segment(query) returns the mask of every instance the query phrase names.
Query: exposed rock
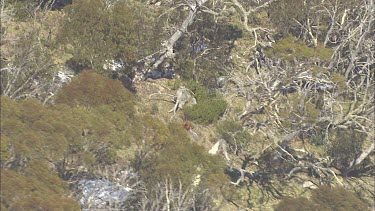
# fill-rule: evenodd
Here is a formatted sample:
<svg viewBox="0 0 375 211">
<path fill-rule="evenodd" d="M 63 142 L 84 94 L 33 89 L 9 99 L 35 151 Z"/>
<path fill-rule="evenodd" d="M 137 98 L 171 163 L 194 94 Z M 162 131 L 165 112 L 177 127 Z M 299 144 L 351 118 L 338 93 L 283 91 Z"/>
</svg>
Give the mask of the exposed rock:
<svg viewBox="0 0 375 211">
<path fill-rule="evenodd" d="M 303 188 L 306 188 L 315 189 L 319 187 L 312 182 L 310 181 L 305 181 L 302 185 Z"/>
<path fill-rule="evenodd" d="M 106 63 L 103 65 L 103 69 L 105 70 L 120 71 L 125 69 L 125 65 L 123 61 L 121 60 L 105 60 Z"/>
<path fill-rule="evenodd" d="M 226 140 L 222 139 L 218 141 L 217 141 L 214 146 L 210 149 L 208 153 L 214 155 L 218 153 L 220 146 L 222 149 L 222 151 L 224 155 L 228 162 L 229 160 L 230 162 L 230 159 L 227 152 L 226 147 L 225 141 Z"/>
<path fill-rule="evenodd" d="M 223 76 L 220 76 L 217 80 L 217 87 L 220 89 L 225 88 L 225 87 L 227 83 L 227 78 Z"/>
<path fill-rule="evenodd" d="M 221 140 L 220 140 L 218 141 L 217 141 L 215 145 L 210 149 L 208 153 L 213 154 L 215 155 L 219 149 L 220 143 L 221 145 Z"/>
<path fill-rule="evenodd" d="M 70 71 L 66 69 L 63 69 L 59 71 L 58 72 L 54 77 L 53 80 L 54 82 L 59 88 L 63 86 L 62 85 L 71 81 L 74 76 L 73 72 Z"/>
<path fill-rule="evenodd" d="M 45 97 L 42 93 L 41 95 L 45 99 L 42 99 L 43 103 L 44 104 L 50 101 L 53 102 L 53 101 L 52 97 L 61 89 L 63 85 L 68 83 L 75 77 L 74 73 L 67 68 L 62 67 L 61 66 L 59 71 L 57 71 L 57 74 L 53 76 L 53 80 L 50 82 L 46 83 L 45 81 L 41 81 L 40 79 L 34 79 L 33 82 L 33 86 L 38 86 L 38 84 L 46 84 L 46 95 Z"/>
<path fill-rule="evenodd" d="M 78 198 L 82 208 L 84 210 L 102 209 L 110 207 L 119 207 L 123 206 L 128 197 L 131 195 L 132 189 L 130 188 L 119 185 L 107 180 L 87 180 L 83 179 L 78 184 L 78 190 L 80 193 Z"/>
</svg>

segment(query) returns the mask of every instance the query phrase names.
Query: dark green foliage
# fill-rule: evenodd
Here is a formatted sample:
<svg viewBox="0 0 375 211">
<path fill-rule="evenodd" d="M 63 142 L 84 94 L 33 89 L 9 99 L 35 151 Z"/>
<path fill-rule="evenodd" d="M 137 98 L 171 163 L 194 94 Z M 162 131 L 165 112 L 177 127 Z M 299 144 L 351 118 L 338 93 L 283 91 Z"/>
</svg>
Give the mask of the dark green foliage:
<svg viewBox="0 0 375 211">
<path fill-rule="evenodd" d="M 224 113 L 227 107 L 227 105 L 226 101 L 220 98 L 213 98 L 197 104 L 192 106 L 185 109 L 185 114 L 186 118 L 196 123 L 201 124 L 209 124 L 214 122 L 218 120 L 220 116 Z"/>
<path fill-rule="evenodd" d="M 195 97 L 197 101 L 203 101 L 208 98 L 213 96 L 213 93 L 210 93 L 203 85 L 198 82 L 194 80 L 190 80 L 186 82 L 181 83 L 184 85 L 190 90 L 194 93 L 194 97 Z"/>
<path fill-rule="evenodd" d="M 167 58 L 157 69 L 172 65 L 183 81 L 176 88 L 184 85 L 193 92 L 198 104 L 182 108 L 186 119 L 173 119 L 183 125 L 171 124 L 158 120 L 165 110 L 161 101 L 155 104 L 136 105 L 137 99 L 118 82 L 105 77 L 111 73 L 102 66 L 110 60 L 121 60 L 126 64 L 121 73 L 132 71 L 137 62 L 145 58 L 147 68 L 150 56 L 163 48 L 162 42 L 175 33 L 190 11 L 183 1 L 75 0 L 61 11 L 51 11 L 37 4 L 48 0 L 9 0 L 2 9 L 1 44 L 1 94 L 9 97 L 1 97 L 1 135 L 0 151 L 1 185 L 1 210 L 79 210 L 78 202 L 70 198 L 69 183 L 63 180 L 78 181 L 85 176 L 102 176 L 115 179 L 117 170 L 128 167 L 135 171 L 139 185 L 128 210 L 138 210 L 147 199 L 152 206 L 163 205 L 169 199 L 152 198 L 158 191 L 165 196 L 163 182 L 173 183 L 176 192 L 170 192 L 170 210 L 176 209 L 178 189 L 181 180 L 182 192 L 187 190 L 185 200 L 194 204 L 195 208 L 185 207 L 180 209 L 199 210 L 268 209 L 281 195 L 296 194 L 302 190 L 296 186 L 299 180 L 310 176 L 330 184 L 328 169 L 340 169 L 343 175 L 336 174 L 344 184 L 359 184 L 357 192 L 365 200 L 371 193 L 362 169 L 372 168 L 371 154 L 350 173 L 351 178 L 342 178 L 350 163 L 360 154 L 366 138 L 359 130 L 369 132 L 371 109 L 372 84 L 373 76 L 366 56 L 369 49 L 362 47 L 371 44 L 364 33 L 370 19 L 364 19 L 369 11 L 363 9 L 371 4 L 358 5 L 359 0 L 279 0 L 267 5 L 266 1 L 238 1 L 249 13 L 249 27 L 255 30 L 242 31 L 241 7 L 229 6 L 224 2 L 208 2 L 201 8 L 212 13 L 197 12 L 187 30 L 173 46 L 173 58 Z M 351 193 L 342 188 L 320 187 L 307 197 L 283 198 L 275 210 L 366 210 L 366 206 Z M 56 94 L 51 84 L 57 71 L 64 70 L 64 64 L 69 68 L 75 65 L 81 74 L 66 85 Z M 266 44 L 268 36 L 276 38 L 276 42 L 263 49 L 268 57 L 256 75 L 253 68 L 255 49 Z M 144 81 L 137 83 L 139 102 L 143 103 L 147 93 L 158 91 L 167 94 L 162 80 L 151 86 Z M 209 154 L 207 139 L 224 139 L 230 160 L 227 164 L 221 150 L 218 156 Z M 236 186 L 230 183 L 223 171 L 230 168 L 231 182 L 237 182 L 241 168 L 245 170 L 244 180 Z M 217 91 L 218 87 L 233 101 L 223 120 L 218 121 L 226 110 L 228 104 Z M 53 104 L 46 106 L 36 100 L 22 100 L 34 97 L 43 100 L 52 95 Z M 353 64 L 353 73 L 346 77 L 337 72 L 344 71 L 349 63 Z M 310 167 L 310 161 L 325 169 L 315 174 Z M 340 129 L 355 120 L 362 128 Z M 282 148 L 294 156 L 298 163 L 274 144 L 278 139 Z M 337 46 L 331 61 L 332 49 L 322 47 L 323 42 L 328 46 Z M 279 66 L 271 66 L 268 62 L 278 63 L 272 56 L 282 60 Z M 324 39 L 329 26 L 333 26 L 332 34 Z M 199 174 L 201 180 L 199 185 L 191 185 Z M 238 118 L 246 103 L 247 114 Z M 301 131 L 295 138 L 289 140 L 294 131 Z M 211 125 L 193 127 L 192 122 Z M 308 168 L 291 172 L 298 165 Z M 333 85 L 325 90 L 318 89 L 326 84 Z M 299 151 L 292 149 L 305 149 L 309 154 Z M 55 0 L 64 3 L 71 0 Z M 349 53 L 355 57 L 346 58 Z M 215 16 L 212 11 L 221 13 Z M 225 86 L 220 82 L 224 78 Z"/>
<path fill-rule="evenodd" d="M 2 150 L 5 154 L 1 158 L 1 163 L 2 167 L 22 168 L 31 159 L 42 159 L 47 158 L 53 161 L 60 161 L 66 156 L 82 156 L 83 145 L 88 145 L 87 149 L 89 153 L 84 155 L 87 159 L 79 160 L 77 164 L 83 164 L 91 159 L 88 157 L 95 157 L 100 163 L 113 162 L 115 157 L 114 149 L 123 147 L 128 141 L 127 139 L 132 137 L 131 132 L 128 136 L 124 130 L 132 128 L 129 113 L 133 108 L 131 102 L 126 102 L 117 107 L 120 110 L 114 110 L 112 105 L 99 105 L 89 111 L 87 109 L 66 107 L 65 105 L 56 105 L 52 107 L 45 107 L 35 100 L 30 100 L 19 103 L 15 103 L 7 98 L 2 98 L 2 141 Z M 102 93 L 99 89 L 97 93 Z M 129 108 L 125 107 L 129 104 Z"/>
<path fill-rule="evenodd" d="M 94 167 L 116 163 L 122 159 L 117 153 L 121 150 L 134 146 L 133 150 L 140 149 L 141 159 L 133 163 L 134 168 L 140 171 L 142 178 L 150 187 L 166 178 L 173 178 L 173 183 L 178 184 L 179 180 L 187 187 L 191 185 L 194 178 L 199 174 L 201 178 L 200 186 L 205 188 L 218 189 L 222 181 L 226 179 L 223 173 L 224 165 L 220 158 L 207 153 L 205 149 L 190 140 L 184 128 L 180 125 L 167 125 L 149 115 L 141 116 L 128 114 L 134 112 L 132 96 L 119 83 L 94 73 L 84 71 L 80 76 L 64 87 L 59 94 L 54 106 L 44 106 L 36 100 L 30 100 L 18 102 L 2 97 L 1 170 L 8 179 L 2 180 L 2 207 L 13 210 L 30 210 L 37 209 L 35 206 L 48 210 L 56 202 L 55 209 L 76 210 L 77 204 L 64 196 L 69 194 L 66 183 L 60 178 L 69 179 L 73 175 L 78 173 L 74 169 L 84 168 L 92 171 Z M 125 155 L 127 160 L 134 159 L 129 155 Z"/>
<path fill-rule="evenodd" d="M 214 93 L 211 93 L 198 83 L 194 81 L 189 81 L 186 85 L 189 89 L 195 93 L 195 97 L 197 100 L 197 104 L 190 107 L 187 107 L 184 111 L 185 116 L 187 119 L 199 124 L 209 124 L 214 122 L 218 120 L 220 116 L 224 113 L 227 107 L 227 102 L 220 96 Z"/>
<path fill-rule="evenodd" d="M 128 144 L 133 135 L 132 133 L 126 131 L 132 129 L 131 120 L 134 116 L 134 100 L 132 94 L 122 86 L 120 82 L 112 80 L 98 74 L 89 71 L 85 71 L 61 90 L 56 99 L 56 103 L 62 104 L 66 104 L 74 108 L 70 112 L 77 118 L 76 122 L 80 124 L 83 130 L 88 131 L 85 135 L 85 144 L 89 144 L 90 148 L 86 149 L 91 153 L 85 155 L 87 161 L 91 163 L 89 154 L 92 153 L 98 163 L 113 163 L 117 157 L 115 150 L 123 147 Z M 71 146 L 80 151 L 82 145 L 78 144 L 78 145 Z"/>
<path fill-rule="evenodd" d="M 362 146 L 366 137 L 366 135 L 362 133 L 358 132 L 353 129 L 336 129 L 333 134 L 332 146 L 328 151 L 329 155 L 334 158 L 334 165 L 339 169 L 344 169 L 350 166 L 350 162 L 354 160 L 358 156 L 362 149 Z"/>
<path fill-rule="evenodd" d="M 357 197 L 351 192 L 341 187 L 320 186 L 319 188 L 311 191 L 313 196 L 309 199 L 302 197 L 295 198 L 285 197 L 275 208 L 276 211 L 297 211 L 301 210 L 318 211 L 338 211 L 361 210 L 368 210 L 365 204 Z"/>
<path fill-rule="evenodd" d="M 2 114 L 1 118 L 2 124 L 2 135 L 7 141 L 8 150 L 5 151 L 12 154 L 1 160 L 2 169 L 3 167 L 21 168 L 26 165 L 28 160 L 33 159 L 44 159 L 57 160 L 62 158 L 69 146 L 78 144 L 78 139 L 73 137 L 79 137 L 80 133 L 79 129 L 72 119 L 72 116 L 67 113 L 60 112 L 45 108 L 37 100 L 29 100 L 18 103 L 16 103 L 8 98 L 2 98 Z M 56 118 L 56 116 L 61 116 L 60 118 Z"/>
<path fill-rule="evenodd" d="M 325 143 L 324 138 L 325 138 L 325 134 L 323 130 L 319 130 L 315 132 L 310 135 L 309 142 L 317 146 L 321 146 Z"/>
</svg>

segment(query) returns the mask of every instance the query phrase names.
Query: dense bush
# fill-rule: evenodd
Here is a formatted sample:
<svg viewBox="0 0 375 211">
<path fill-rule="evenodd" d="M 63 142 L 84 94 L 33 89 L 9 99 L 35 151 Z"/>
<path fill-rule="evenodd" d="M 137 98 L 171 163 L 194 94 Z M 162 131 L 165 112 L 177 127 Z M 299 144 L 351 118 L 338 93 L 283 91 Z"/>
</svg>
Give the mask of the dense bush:
<svg viewBox="0 0 375 211">
<path fill-rule="evenodd" d="M 68 184 L 62 185 L 63 181 L 55 175 L 51 174 L 49 170 L 43 165 L 44 170 L 39 178 L 32 176 L 25 176 L 8 169 L 1 171 L 1 178 L 2 197 L 1 202 L 2 210 L 79 210 L 80 208 L 78 202 L 74 201 L 74 199 L 64 196 L 68 192 L 67 185 Z"/>
<path fill-rule="evenodd" d="M 1 98 L 2 106 L 1 120 L 2 126 L 2 137 L 6 142 L 8 147 L 1 148 L 5 155 L 1 157 L 1 168 L 10 167 L 14 169 L 21 168 L 30 160 L 37 159 L 42 159 L 57 160 L 62 159 L 69 147 L 79 145 L 79 139 L 74 137 L 79 137 L 81 130 L 77 127 L 79 123 L 75 121 L 73 116 L 63 107 L 55 107 L 60 110 L 48 109 L 35 100 L 28 100 L 17 103 L 5 97 Z M 2 144 L 4 144 L 2 139 Z"/>
<path fill-rule="evenodd" d="M 79 209 L 78 203 L 66 196 L 69 192 L 67 183 L 66 183 L 58 177 L 58 172 L 53 170 L 58 161 L 63 160 L 70 148 L 79 145 L 80 137 L 80 130 L 77 122 L 72 120 L 72 116 L 63 112 L 67 111 L 62 107 L 57 107 L 62 110 L 56 110 L 48 109 L 35 100 L 30 100 L 19 102 L 12 101 L 8 98 L 2 97 L 1 102 L 2 109 L 1 116 L 1 171 L 2 205 L 4 209 L 15 210 L 35 210 L 39 209 L 48 210 L 58 209 L 63 210 L 75 210 Z"/>
<path fill-rule="evenodd" d="M 2 146 L 1 167 L 21 168 L 31 159 L 36 159 L 47 158 L 53 161 L 58 161 L 62 159 L 72 152 L 80 154 L 85 144 L 89 144 L 90 147 L 86 147 L 90 156 L 94 157 L 99 161 L 109 161 L 114 159 L 113 148 L 118 148 L 122 147 L 128 143 L 132 136 L 132 121 L 134 113 L 134 103 L 132 94 L 123 87 L 120 82 L 112 80 L 91 72 L 83 72 L 80 76 L 76 78 L 59 92 L 54 106 L 44 106 L 36 100 L 29 100 L 18 102 L 13 101 L 8 98 L 2 97 L 1 101 L 2 111 L 1 115 L 2 127 Z M 129 133 L 125 133 L 124 130 L 129 130 Z M 105 154 L 105 156 L 98 156 Z"/>
<path fill-rule="evenodd" d="M 185 109 L 185 114 L 186 118 L 196 123 L 201 124 L 209 124 L 213 122 L 218 120 L 220 116 L 224 113 L 227 107 L 227 104 L 225 100 L 218 98 L 213 98 L 197 104 L 192 106 Z"/>
<path fill-rule="evenodd" d="M 190 107 L 187 107 L 184 111 L 185 116 L 187 119 L 199 124 L 209 124 L 214 122 L 218 120 L 220 116 L 224 113 L 227 107 L 227 102 L 220 96 L 215 93 L 211 93 L 198 83 L 194 81 L 189 81 L 186 85 L 191 91 L 195 93 L 195 97 L 197 100 L 197 104 Z"/>
<path fill-rule="evenodd" d="M 1 97 L 1 160 L 2 178 L 1 182 L 2 192 L 2 208 L 13 210 L 35 210 L 39 209 L 48 210 L 78 210 L 79 206 L 73 199 L 66 197 L 69 193 L 68 186 L 61 178 L 66 179 L 70 178 L 71 173 L 75 174 L 79 168 L 91 170 L 94 165 L 113 163 L 118 158 L 116 150 L 128 147 L 136 130 L 132 126 L 131 114 L 134 112 L 132 96 L 119 82 L 111 80 L 94 73 L 85 72 L 71 83 L 65 86 L 58 95 L 55 105 L 45 106 L 35 99 L 17 102 L 5 97 Z"/>
<path fill-rule="evenodd" d="M 68 6 L 64 9 L 67 15 L 59 32 L 59 38 L 66 47 L 67 52 L 73 55 L 72 61 L 78 65 L 84 67 L 91 67 L 98 71 L 102 71 L 106 60 L 121 59 L 127 65 L 132 64 L 140 55 L 144 56 L 152 51 L 156 42 L 157 44 L 159 39 L 152 36 L 154 32 L 152 16 L 144 7 L 144 5 L 129 1 L 119 1 L 89 0 L 79 0 Z M 142 48 L 138 47 L 142 44 Z"/>
<path fill-rule="evenodd" d="M 219 187 L 217 183 L 219 179 L 224 180 L 224 164 L 220 158 L 209 154 L 200 146 L 191 142 L 184 129 L 179 125 L 172 124 L 165 128 L 165 139 L 164 143 L 159 142 L 159 146 L 156 154 L 155 154 L 148 159 L 141 168 L 146 182 L 149 184 L 154 184 L 158 181 L 161 181 L 165 178 L 170 177 L 173 181 L 177 183 L 180 181 L 185 185 L 189 186 L 196 175 L 200 174 L 204 184 L 210 187 Z"/>
<path fill-rule="evenodd" d="M 114 109 L 118 109 L 123 108 L 129 110 L 129 113 L 133 113 L 133 97 L 131 93 L 126 89 L 122 85 L 120 81 L 115 81 L 95 73 L 91 71 L 84 71 L 68 85 L 64 86 L 58 94 L 56 99 L 56 103 L 69 105 L 75 107 L 73 106 L 93 107 L 103 105 L 111 105 Z"/>
<path fill-rule="evenodd" d="M 276 211 L 296 211 L 300 210 L 323 211 L 336 211 L 359 210 L 369 210 L 362 201 L 351 192 L 341 187 L 320 186 L 318 189 L 312 190 L 312 194 L 310 199 L 304 198 L 305 197 L 293 198 L 287 197 L 282 200 L 275 208 Z"/>
</svg>

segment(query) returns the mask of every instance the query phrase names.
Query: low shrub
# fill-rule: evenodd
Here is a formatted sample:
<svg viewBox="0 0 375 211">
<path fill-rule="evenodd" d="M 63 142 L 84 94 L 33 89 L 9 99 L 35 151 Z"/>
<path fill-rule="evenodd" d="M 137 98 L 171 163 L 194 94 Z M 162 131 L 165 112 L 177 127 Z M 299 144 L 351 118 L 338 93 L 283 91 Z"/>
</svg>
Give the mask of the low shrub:
<svg viewBox="0 0 375 211">
<path fill-rule="evenodd" d="M 220 116 L 224 113 L 227 107 L 227 102 L 220 96 L 215 93 L 210 92 L 204 87 L 196 81 L 190 81 L 185 84 L 188 89 L 195 93 L 195 97 L 197 101 L 197 104 L 190 107 L 187 107 L 184 111 L 185 118 L 195 123 L 202 124 L 209 124 L 214 122 L 218 120 Z"/>
<path fill-rule="evenodd" d="M 206 100 L 190 107 L 186 108 L 184 113 L 186 118 L 196 123 L 201 124 L 209 124 L 214 122 L 218 120 L 221 115 L 225 112 L 227 106 L 227 102 L 223 99 L 218 97 L 214 97 L 216 98 Z"/>
<path fill-rule="evenodd" d="M 295 198 L 285 197 L 280 203 L 275 206 L 275 211 L 297 211 L 301 210 L 318 211 L 335 211 L 358 210 L 368 210 L 364 202 L 361 201 L 356 195 L 349 191 L 341 187 L 320 186 L 318 189 L 312 190 L 312 195 L 309 199 L 302 197 Z"/>
<path fill-rule="evenodd" d="M 56 99 L 56 103 L 68 105 L 72 107 L 80 106 L 87 107 L 96 107 L 102 105 L 111 105 L 115 109 L 123 108 L 129 110 L 129 113 L 133 113 L 133 97 L 131 93 L 122 86 L 121 82 L 110 79 L 98 74 L 87 70 L 82 73 L 70 83 L 63 87 L 62 89 L 58 94 Z"/>
</svg>

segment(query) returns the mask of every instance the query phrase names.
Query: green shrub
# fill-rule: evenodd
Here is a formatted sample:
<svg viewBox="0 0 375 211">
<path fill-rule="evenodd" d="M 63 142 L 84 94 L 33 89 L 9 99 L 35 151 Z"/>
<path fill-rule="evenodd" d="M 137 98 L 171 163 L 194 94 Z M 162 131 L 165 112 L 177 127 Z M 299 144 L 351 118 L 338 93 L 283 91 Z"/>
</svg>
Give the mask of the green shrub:
<svg viewBox="0 0 375 211">
<path fill-rule="evenodd" d="M 298 40 L 294 37 L 290 35 L 286 37 L 279 40 L 273 47 L 268 50 L 265 51 L 266 55 L 273 56 L 287 60 L 293 60 L 293 58 L 301 59 L 318 58 L 325 60 L 329 60 L 331 56 L 332 52 L 332 49 L 325 48 L 320 44 L 315 48 L 308 47 L 303 41 L 299 40 Z"/>
<path fill-rule="evenodd" d="M 184 112 L 185 116 L 187 119 L 199 124 L 209 124 L 214 122 L 218 120 L 220 116 L 224 113 L 227 107 L 227 102 L 221 98 L 217 97 L 218 98 L 208 99 L 202 102 L 202 101 L 190 107 L 187 107 Z"/>
<path fill-rule="evenodd" d="M 51 173 L 45 165 L 39 165 L 42 163 L 35 163 L 35 165 L 30 165 L 31 170 L 29 170 L 29 174 L 24 176 L 13 171 L 6 169 L 1 171 L 1 189 L 2 187 L 1 196 L 2 196 L 1 203 L 3 207 L 9 210 L 79 210 L 80 208 L 77 202 L 73 199 L 66 196 L 68 192 L 68 185 L 55 174 Z"/>
<path fill-rule="evenodd" d="M 184 114 L 187 119 L 199 124 L 209 124 L 214 122 L 218 120 L 220 116 L 224 113 L 227 107 L 227 102 L 221 97 L 214 93 L 210 92 L 204 87 L 196 81 L 190 81 L 185 83 L 186 87 L 196 94 L 193 96 L 197 99 L 197 104 L 190 107 L 188 107 L 184 110 Z"/>
<path fill-rule="evenodd" d="M 59 31 L 58 39 L 65 45 L 67 53 L 73 54 L 72 61 L 79 66 L 92 68 L 99 72 L 104 71 L 103 66 L 107 60 L 116 59 L 122 59 L 127 66 L 131 65 L 138 57 L 147 55 L 153 50 L 156 43 L 160 44 L 160 36 L 153 36 L 159 28 L 154 27 L 153 14 L 140 3 L 125 1 L 115 1 L 110 3 L 104 0 L 79 0 L 64 8 L 67 17 L 63 21 L 62 27 Z"/>
<path fill-rule="evenodd" d="M 146 183 L 151 185 L 170 177 L 175 183 L 182 182 L 184 186 L 192 184 L 192 179 L 198 174 L 200 174 L 202 179 L 202 183 L 210 187 L 218 186 L 218 181 L 223 181 L 224 176 L 224 164 L 221 158 L 208 154 L 205 149 L 190 140 L 184 128 L 179 125 L 169 124 L 167 129 L 164 144 L 160 144 L 155 154 L 145 161 L 141 168 L 142 174 Z"/>
<path fill-rule="evenodd" d="M 319 188 L 311 191 L 312 193 L 311 198 L 309 199 L 302 197 L 295 198 L 285 197 L 279 204 L 275 206 L 275 211 L 297 211 L 301 210 L 322 211 L 338 211 L 361 210 L 368 210 L 364 202 L 363 202 L 355 195 L 351 192 L 341 187 L 320 186 Z"/>
<path fill-rule="evenodd" d="M 125 109 L 129 111 L 129 113 L 133 113 L 133 97 L 131 93 L 123 87 L 120 81 L 115 81 L 98 74 L 91 71 L 84 71 L 76 78 L 70 83 L 63 87 L 58 94 L 56 99 L 56 103 L 69 105 L 73 107 L 77 106 L 90 107 L 96 107 L 102 105 L 108 105 L 113 106 L 113 109 Z"/>
<path fill-rule="evenodd" d="M 309 140 L 310 143 L 317 146 L 321 146 L 325 144 L 325 139 L 324 141 L 325 135 L 325 131 L 321 130 L 317 131 L 316 132 L 311 134 Z"/>
<path fill-rule="evenodd" d="M 184 85 L 195 94 L 194 96 L 198 102 L 206 100 L 207 98 L 211 98 L 215 96 L 215 94 L 211 92 L 211 93 L 201 84 L 198 82 L 194 80 L 189 80 L 189 81 L 182 83 Z"/>
</svg>

